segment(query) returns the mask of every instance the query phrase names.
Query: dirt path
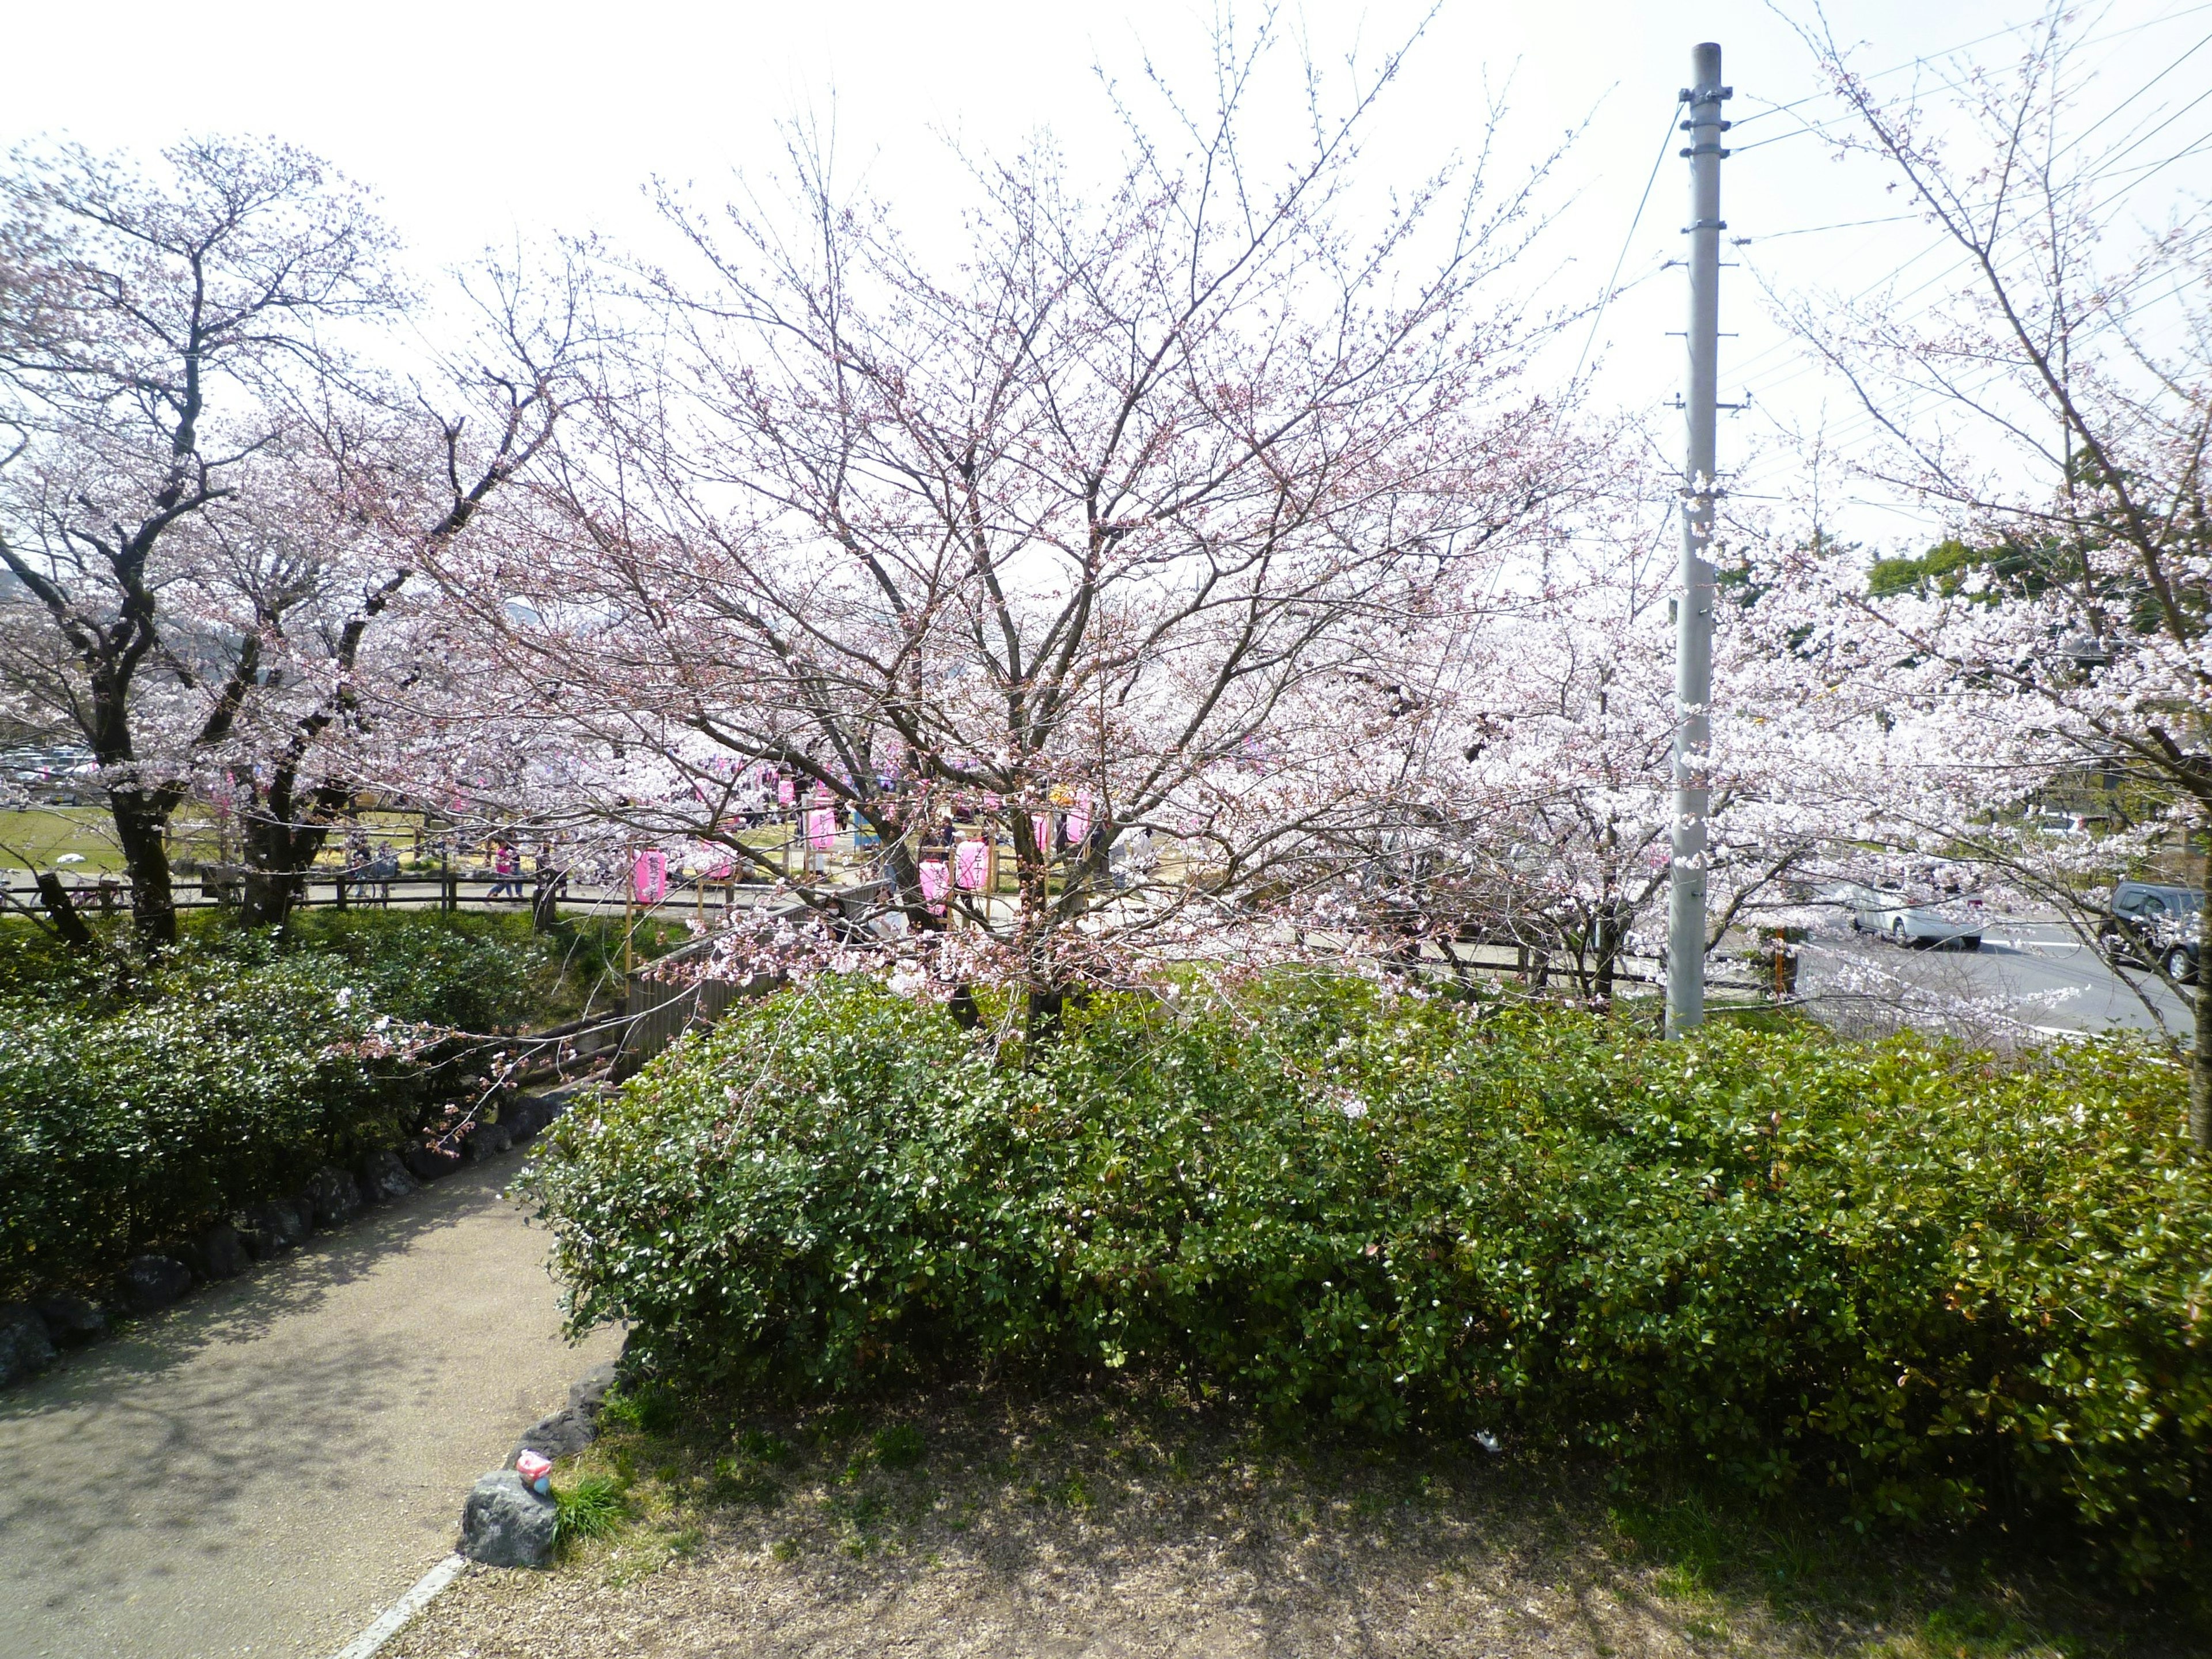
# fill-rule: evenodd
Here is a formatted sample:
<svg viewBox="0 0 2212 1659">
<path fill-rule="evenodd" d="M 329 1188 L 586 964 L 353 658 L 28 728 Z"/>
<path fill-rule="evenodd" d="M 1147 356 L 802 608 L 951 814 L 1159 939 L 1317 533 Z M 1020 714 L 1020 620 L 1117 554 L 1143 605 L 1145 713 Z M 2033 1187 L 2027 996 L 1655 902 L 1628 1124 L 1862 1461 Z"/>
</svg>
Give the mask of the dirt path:
<svg viewBox="0 0 2212 1659">
<path fill-rule="evenodd" d="M 520 1164 L 519 1152 L 461 1173 L 231 1284 L 213 1287 L 0 1398 L 0 1656 L 7 1659 L 319 1658 L 339 1647 L 453 1547 L 461 1500 L 474 1477 L 499 1464 L 520 1427 L 561 1403 L 572 1380 L 614 1350 L 611 1334 L 574 1349 L 559 1340 L 555 1291 L 543 1267 L 547 1243 L 500 1194 Z"/>
</svg>

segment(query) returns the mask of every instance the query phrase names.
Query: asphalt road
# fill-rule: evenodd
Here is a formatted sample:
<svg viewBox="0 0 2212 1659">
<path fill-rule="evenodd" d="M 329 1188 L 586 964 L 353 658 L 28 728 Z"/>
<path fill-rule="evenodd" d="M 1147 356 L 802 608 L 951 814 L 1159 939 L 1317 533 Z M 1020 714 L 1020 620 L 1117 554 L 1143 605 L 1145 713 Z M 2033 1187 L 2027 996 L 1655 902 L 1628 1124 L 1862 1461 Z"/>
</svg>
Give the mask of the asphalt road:
<svg viewBox="0 0 2212 1659">
<path fill-rule="evenodd" d="M 210 1288 L 0 1397 L 0 1654 L 15 1659 L 319 1659 L 338 1649 L 453 1547 L 461 1504 L 476 1476 L 500 1466 L 520 1429 L 562 1402 L 572 1381 L 615 1351 L 611 1332 L 572 1348 L 561 1340 L 545 1236 L 501 1194 L 524 1156 L 518 1152 L 459 1173 L 231 1283 Z"/>
<path fill-rule="evenodd" d="M 2118 972 L 2061 922 L 1992 918 L 1978 952 L 1902 948 L 1836 927 L 1802 946 L 1800 991 L 1817 1006 L 1842 1010 L 1856 1000 L 1873 1007 L 1887 994 L 1918 1011 L 1921 1024 L 1951 1014 L 1970 1027 L 1979 1018 L 1997 1028 L 2010 1021 L 2045 1035 L 2115 1029 L 2154 1030 L 2161 1019 L 2174 1036 L 2187 1036 L 2193 1018 L 2186 1006 L 2152 975 L 2130 971 L 2125 977 L 2142 985 L 2152 1005 L 2148 1008 Z"/>
</svg>

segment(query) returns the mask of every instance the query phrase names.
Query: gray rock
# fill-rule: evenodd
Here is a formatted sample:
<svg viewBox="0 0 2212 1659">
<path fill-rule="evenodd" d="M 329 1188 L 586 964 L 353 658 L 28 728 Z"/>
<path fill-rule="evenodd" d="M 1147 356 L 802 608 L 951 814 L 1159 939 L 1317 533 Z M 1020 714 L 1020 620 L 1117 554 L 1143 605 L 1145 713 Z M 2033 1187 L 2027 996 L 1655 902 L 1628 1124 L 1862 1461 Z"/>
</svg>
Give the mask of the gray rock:
<svg viewBox="0 0 2212 1659">
<path fill-rule="evenodd" d="M 512 1131 L 503 1123 L 480 1123 L 476 1125 L 464 1143 L 464 1156 L 473 1164 L 508 1151 L 513 1143 Z"/>
<path fill-rule="evenodd" d="M 615 1362 L 608 1362 L 593 1368 L 572 1385 L 568 1398 L 568 1410 L 595 1427 L 606 1396 L 617 1380 L 617 1369 Z"/>
<path fill-rule="evenodd" d="M 459 1167 L 462 1160 L 458 1152 L 415 1143 L 404 1148 L 399 1155 L 402 1164 L 414 1177 L 425 1182 L 434 1180 Z"/>
<path fill-rule="evenodd" d="M 0 1304 L 0 1388 L 40 1372 L 54 1362 L 58 1354 L 45 1321 L 35 1309 L 25 1304 Z"/>
<path fill-rule="evenodd" d="M 522 1097 L 502 1109 L 501 1123 L 509 1130 L 515 1142 L 526 1141 L 544 1128 L 549 1120 L 543 1102 L 530 1097 Z"/>
<path fill-rule="evenodd" d="M 219 1224 L 206 1230 L 192 1240 L 188 1251 L 189 1263 L 199 1277 L 210 1280 L 228 1279 L 244 1273 L 249 1264 L 249 1255 L 238 1231 L 228 1224 Z"/>
<path fill-rule="evenodd" d="M 306 1194 L 313 1206 L 314 1224 L 320 1228 L 335 1228 L 350 1218 L 362 1207 L 359 1187 L 350 1174 L 333 1166 L 324 1166 L 310 1178 Z"/>
<path fill-rule="evenodd" d="M 363 1197 L 372 1204 L 386 1203 L 420 1191 L 419 1185 L 395 1153 L 386 1151 L 370 1153 L 362 1159 L 359 1170 L 359 1183 Z"/>
<path fill-rule="evenodd" d="M 41 1299 L 35 1305 L 54 1344 L 68 1349 L 88 1343 L 105 1334 L 107 1328 L 106 1316 L 90 1301 L 73 1295 L 61 1295 Z"/>
<path fill-rule="evenodd" d="M 296 1208 L 291 1203 L 273 1200 L 252 1205 L 240 1213 L 236 1224 L 242 1240 L 257 1260 L 266 1260 L 289 1251 L 305 1240 L 307 1231 Z"/>
<path fill-rule="evenodd" d="M 566 1407 L 539 1420 L 523 1433 L 510 1453 L 507 1465 L 511 1469 L 524 1449 L 533 1450 L 553 1461 L 572 1456 L 584 1449 L 597 1437 L 594 1425 Z"/>
<path fill-rule="evenodd" d="M 191 1274 L 184 1262 L 166 1255 L 146 1254 L 131 1258 L 117 1279 L 118 1297 L 127 1311 L 135 1314 L 150 1313 L 169 1305 L 185 1295 L 191 1286 Z"/>
<path fill-rule="evenodd" d="M 465 1504 L 459 1547 L 462 1555 L 483 1565 L 504 1567 L 540 1567 L 550 1561 L 554 1546 L 556 1510 L 553 1502 L 530 1491 L 515 1471 L 504 1469 L 483 1476 L 474 1486 Z"/>
</svg>

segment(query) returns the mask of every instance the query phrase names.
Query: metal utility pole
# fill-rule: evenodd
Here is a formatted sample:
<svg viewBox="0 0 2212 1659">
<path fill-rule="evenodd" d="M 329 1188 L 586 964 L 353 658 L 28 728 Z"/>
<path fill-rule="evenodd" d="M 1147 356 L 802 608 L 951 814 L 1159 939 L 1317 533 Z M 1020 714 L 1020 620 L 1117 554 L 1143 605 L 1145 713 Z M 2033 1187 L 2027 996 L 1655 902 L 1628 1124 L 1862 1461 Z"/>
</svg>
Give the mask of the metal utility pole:
<svg viewBox="0 0 2212 1659">
<path fill-rule="evenodd" d="M 1674 814 L 1669 898 L 1666 1026 L 1670 1037 L 1697 1026 L 1704 1020 L 1712 622 L 1716 589 L 1714 568 L 1709 558 L 1715 501 L 1719 244 L 1722 135 L 1729 127 L 1720 106 L 1733 93 L 1721 83 L 1721 47 L 1713 42 L 1693 47 L 1693 84 L 1679 96 L 1690 115 L 1680 125 L 1692 138 L 1682 153 L 1691 161 L 1692 201 L 1688 341 L 1687 445 L 1680 591 L 1677 600 L 1676 732 L 1673 752 Z"/>
</svg>

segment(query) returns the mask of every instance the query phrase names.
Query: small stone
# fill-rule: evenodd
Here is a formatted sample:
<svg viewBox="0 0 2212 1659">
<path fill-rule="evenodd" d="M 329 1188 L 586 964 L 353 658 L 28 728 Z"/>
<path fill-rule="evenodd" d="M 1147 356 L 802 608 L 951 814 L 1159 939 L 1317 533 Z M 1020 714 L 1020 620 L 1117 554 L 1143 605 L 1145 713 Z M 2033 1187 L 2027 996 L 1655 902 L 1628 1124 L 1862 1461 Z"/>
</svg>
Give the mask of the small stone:
<svg viewBox="0 0 2212 1659">
<path fill-rule="evenodd" d="M 106 1334 L 107 1320 L 101 1310 L 85 1298 L 72 1295 L 60 1295 L 40 1299 L 35 1305 L 54 1344 L 64 1349 L 85 1345 Z"/>
<path fill-rule="evenodd" d="M 526 1431 L 510 1453 L 507 1466 L 512 1469 L 523 1450 L 532 1450 L 555 1461 L 576 1455 L 588 1446 L 596 1437 L 594 1425 L 565 1407 L 543 1419 Z"/>
<path fill-rule="evenodd" d="M 550 1561 L 555 1540 L 556 1507 L 551 1500 L 532 1492 L 513 1469 L 504 1469 L 483 1476 L 474 1486 L 465 1504 L 459 1548 L 465 1557 L 487 1565 L 504 1567 L 540 1567 Z"/>
<path fill-rule="evenodd" d="M 326 1166 L 316 1171 L 309 1182 L 306 1195 L 313 1206 L 314 1224 L 323 1229 L 335 1228 L 350 1218 L 362 1208 L 362 1196 L 357 1184 L 351 1175 L 333 1166 Z"/>
<path fill-rule="evenodd" d="M 116 1280 L 118 1297 L 126 1311 L 135 1314 L 148 1314 L 166 1307 L 182 1297 L 191 1288 L 191 1274 L 184 1262 L 166 1255 L 146 1254 L 131 1258 Z"/>
<path fill-rule="evenodd" d="M 245 1245 L 258 1260 L 267 1260 L 294 1249 L 307 1237 L 297 1210 L 289 1202 L 264 1201 L 249 1206 L 239 1215 L 236 1226 Z"/>
<path fill-rule="evenodd" d="M 580 1419 L 595 1426 L 606 1397 L 617 1381 L 617 1370 L 614 1362 L 606 1362 L 589 1370 L 571 1387 L 568 1398 L 568 1410 Z"/>
<path fill-rule="evenodd" d="M 459 1153 L 447 1149 L 414 1143 L 404 1149 L 399 1155 L 402 1164 L 413 1176 L 422 1182 L 435 1180 L 460 1167 L 462 1160 Z"/>
<path fill-rule="evenodd" d="M 55 1346 L 45 1322 L 37 1310 L 25 1304 L 0 1304 L 0 1388 L 42 1371 L 57 1358 Z"/>
<path fill-rule="evenodd" d="M 189 1250 L 190 1264 L 199 1276 L 209 1280 L 228 1279 L 246 1272 L 250 1258 L 238 1231 L 229 1224 L 219 1224 L 208 1229 L 193 1239 Z"/>
<path fill-rule="evenodd" d="M 370 1153 L 362 1160 L 359 1170 L 359 1185 L 364 1199 L 371 1204 L 386 1203 L 420 1191 L 419 1185 L 394 1152 L 385 1151 Z"/>
</svg>

